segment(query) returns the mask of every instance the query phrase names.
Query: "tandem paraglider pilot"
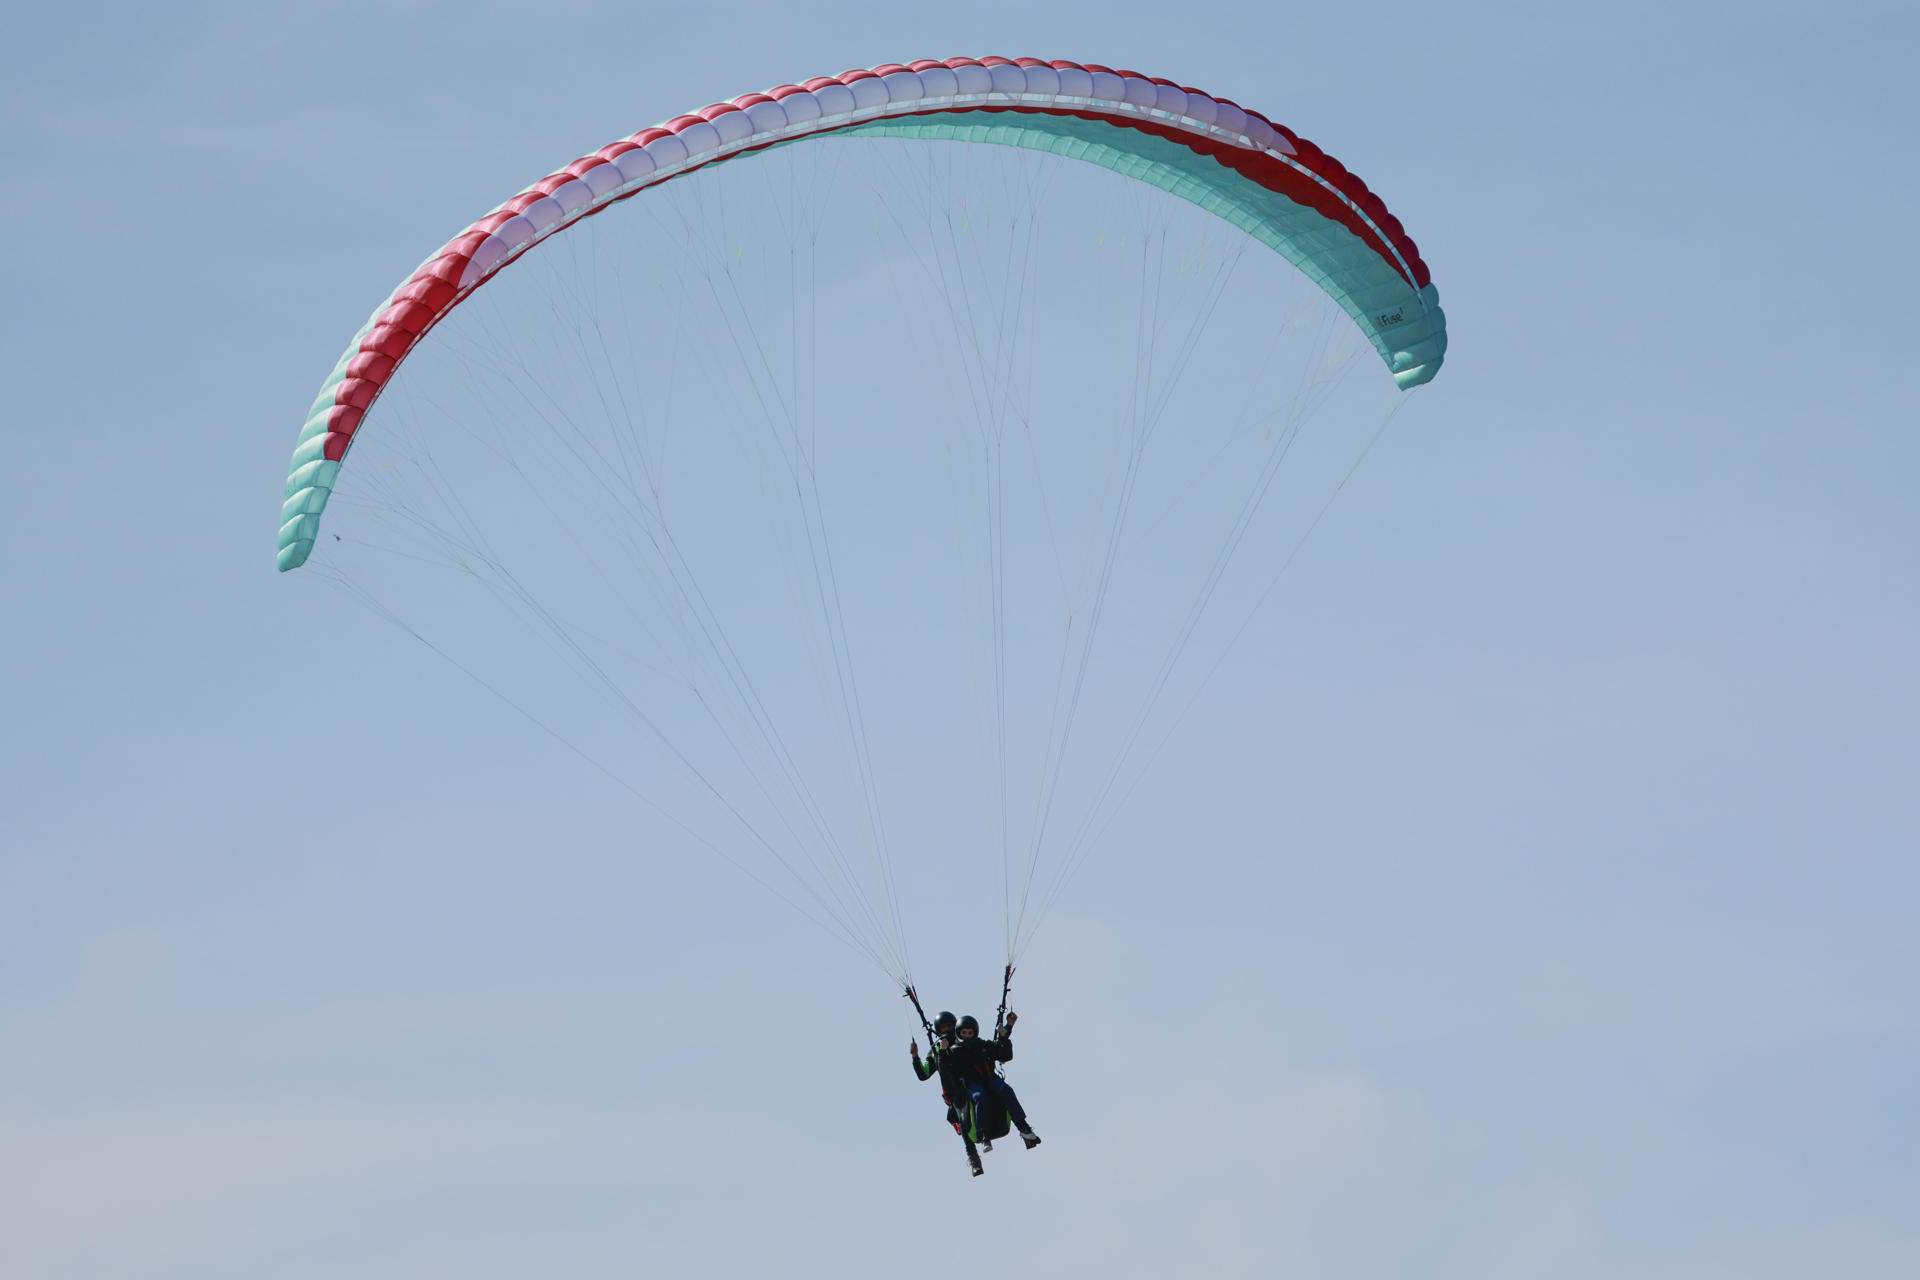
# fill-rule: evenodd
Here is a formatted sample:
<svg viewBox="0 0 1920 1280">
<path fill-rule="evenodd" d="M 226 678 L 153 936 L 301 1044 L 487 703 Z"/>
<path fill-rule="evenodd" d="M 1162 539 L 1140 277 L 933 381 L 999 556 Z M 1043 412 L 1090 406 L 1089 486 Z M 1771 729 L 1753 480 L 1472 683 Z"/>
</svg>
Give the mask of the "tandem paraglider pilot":
<svg viewBox="0 0 1920 1280">
<path fill-rule="evenodd" d="M 931 1041 L 926 1059 L 921 1059 L 917 1039 L 909 1043 L 915 1075 L 922 1081 L 939 1076 L 948 1122 L 962 1139 L 971 1173 L 978 1177 L 984 1172 L 980 1152 L 991 1152 L 993 1139 L 1006 1136 L 1010 1127 L 1018 1131 L 1028 1150 L 1041 1144 L 1016 1093 L 1000 1073 L 1000 1065 L 1013 1060 L 1011 1033 L 1019 1015 L 1008 1012 L 993 1039 L 981 1040 L 978 1020 L 970 1014 L 956 1021 L 952 1012 L 941 1012 L 930 1027 Z"/>
</svg>

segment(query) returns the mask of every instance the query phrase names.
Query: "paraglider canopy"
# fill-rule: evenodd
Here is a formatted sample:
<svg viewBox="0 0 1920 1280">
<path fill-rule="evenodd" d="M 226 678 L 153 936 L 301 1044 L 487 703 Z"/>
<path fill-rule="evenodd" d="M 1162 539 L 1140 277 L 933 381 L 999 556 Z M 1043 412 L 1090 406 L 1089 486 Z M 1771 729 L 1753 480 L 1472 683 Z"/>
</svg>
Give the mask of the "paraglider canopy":
<svg viewBox="0 0 1920 1280">
<path fill-rule="evenodd" d="M 280 570 L 295 569 L 308 559 L 342 462 L 375 401 L 422 336 L 507 264 L 591 214 L 720 161 L 826 136 L 877 135 L 998 144 L 1045 151 L 1107 167 L 1201 206 L 1290 259 L 1349 314 L 1404 390 L 1436 375 L 1446 348 L 1445 321 L 1425 263 L 1411 237 L 1367 185 L 1319 147 L 1255 111 L 1168 79 L 1064 60 L 988 57 L 889 63 L 743 95 L 664 120 L 559 167 L 468 226 L 433 255 L 385 300 L 351 341 L 310 408 L 291 461 L 278 541 Z"/>
</svg>

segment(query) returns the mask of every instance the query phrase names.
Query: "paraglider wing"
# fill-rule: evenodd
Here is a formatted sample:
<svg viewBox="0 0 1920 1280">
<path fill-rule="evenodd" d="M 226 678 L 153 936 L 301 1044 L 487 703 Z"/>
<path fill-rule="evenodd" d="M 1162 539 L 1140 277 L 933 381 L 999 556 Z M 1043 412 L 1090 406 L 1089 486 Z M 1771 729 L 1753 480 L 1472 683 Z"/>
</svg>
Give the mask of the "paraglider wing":
<svg viewBox="0 0 1920 1280">
<path fill-rule="evenodd" d="M 1178 196 L 1239 227 L 1292 262 L 1342 307 L 1364 333 L 1403 389 L 1434 378 L 1446 349 L 1445 320 L 1427 268 L 1411 238 L 1367 185 L 1318 147 L 1254 111 L 1171 81 L 1089 63 L 987 57 L 891 64 L 776 87 L 680 115 L 582 156 L 516 194 L 444 245 L 381 304 L 349 344 L 312 405 L 293 452 L 278 540 L 278 566 L 284 572 L 305 563 L 354 435 L 402 361 L 429 330 L 498 271 L 542 241 L 610 205 L 718 161 L 817 138 L 853 134 L 964 141 L 1030 148 L 1095 163 Z"/>
</svg>

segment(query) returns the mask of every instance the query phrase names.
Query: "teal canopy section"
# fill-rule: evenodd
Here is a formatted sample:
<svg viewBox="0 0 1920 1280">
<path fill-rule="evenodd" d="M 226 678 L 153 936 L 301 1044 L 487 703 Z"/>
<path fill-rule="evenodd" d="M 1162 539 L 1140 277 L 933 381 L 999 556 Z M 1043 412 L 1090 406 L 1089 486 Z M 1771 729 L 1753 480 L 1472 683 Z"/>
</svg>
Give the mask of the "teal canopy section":
<svg viewBox="0 0 1920 1280">
<path fill-rule="evenodd" d="M 878 121 L 837 131 L 836 136 L 857 135 L 949 140 L 1023 147 L 1090 162 L 1169 192 L 1237 226 L 1290 261 L 1342 307 L 1372 343 L 1403 390 L 1431 381 L 1441 367 L 1446 347 L 1445 318 L 1433 285 L 1417 290 L 1371 246 L 1343 226 L 1174 141 L 1074 116 L 1008 113 L 984 124 L 977 113 L 952 112 Z"/>
</svg>

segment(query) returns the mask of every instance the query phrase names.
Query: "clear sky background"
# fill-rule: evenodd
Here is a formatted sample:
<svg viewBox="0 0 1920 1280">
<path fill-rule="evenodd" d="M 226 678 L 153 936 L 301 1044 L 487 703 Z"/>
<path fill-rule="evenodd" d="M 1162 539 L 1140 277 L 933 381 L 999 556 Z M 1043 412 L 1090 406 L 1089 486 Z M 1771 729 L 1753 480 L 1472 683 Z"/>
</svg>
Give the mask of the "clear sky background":
<svg viewBox="0 0 1920 1280">
<path fill-rule="evenodd" d="M 1920 1273 L 1920 1017 L 1915 1008 L 1920 683 L 1914 366 L 1912 8 L 1893 5 L 1330 6 L 837 6 L 38 6 L 9 16 L 0 73 L 8 479 L 0 510 L 0 1269 L 10 1276 L 823 1275 L 1009 1273 L 1405 1276 L 1904 1276 Z M 1349 488 L 1277 605 L 1236 651 L 1229 696 L 1208 698 L 1023 972 L 1018 1083 L 1048 1141 L 968 1181 L 929 1090 L 906 1077 L 900 1004 L 778 905 L 708 862 L 604 856 L 637 821 L 631 803 L 395 637 L 274 573 L 269 549 L 291 437 L 319 379 L 374 301 L 449 233 L 558 161 L 695 104 L 842 67 L 964 52 L 1076 57 L 1168 75 L 1257 106 L 1325 145 L 1376 185 L 1422 244 L 1452 319 L 1449 363 Z M 991 1011 L 991 973 L 943 1002 Z"/>
</svg>

